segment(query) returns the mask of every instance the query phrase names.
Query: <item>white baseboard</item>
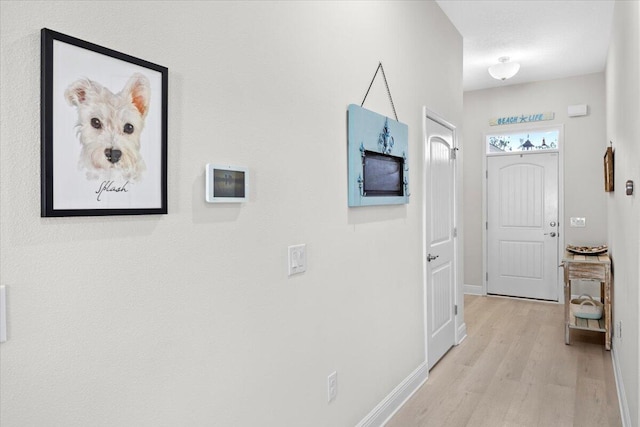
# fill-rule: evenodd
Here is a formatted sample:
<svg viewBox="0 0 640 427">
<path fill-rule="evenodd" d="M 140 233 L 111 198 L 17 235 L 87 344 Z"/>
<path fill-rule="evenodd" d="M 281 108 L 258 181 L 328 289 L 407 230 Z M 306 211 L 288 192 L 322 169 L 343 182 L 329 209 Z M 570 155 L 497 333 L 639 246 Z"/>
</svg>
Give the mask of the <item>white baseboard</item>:
<svg viewBox="0 0 640 427">
<path fill-rule="evenodd" d="M 611 354 L 614 373 L 618 396 L 619 403 L 620 407 L 620 411 L 622 422 L 622 427 L 632 427 L 630 414 L 627 400 L 622 379 L 622 374 L 620 370 L 620 366 L 617 351 L 616 353 L 615 340 L 612 344 Z"/>
<path fill-rule="evenodd" d="M 456 346 L 457 345 L 459 345 L 467 336 L 466 323 L 463 322 L 458 328 L 456 339 L 457 338 Z"/>
<path fill-rule="evenodd" d="M 426 361 L 421 364 L 406 378 L 381 402 L 362 420 L 358 423 L 356 427 L 383 427 L 391 418 L 419 388 L 428 378 L 428 370 Z"/>
<path fill-rule="evenodd" d="M 483 295 L 483 286 L 481 285 L 476 285 L 464 284 L 464 294 L 475 295 Z"/>
</svg>

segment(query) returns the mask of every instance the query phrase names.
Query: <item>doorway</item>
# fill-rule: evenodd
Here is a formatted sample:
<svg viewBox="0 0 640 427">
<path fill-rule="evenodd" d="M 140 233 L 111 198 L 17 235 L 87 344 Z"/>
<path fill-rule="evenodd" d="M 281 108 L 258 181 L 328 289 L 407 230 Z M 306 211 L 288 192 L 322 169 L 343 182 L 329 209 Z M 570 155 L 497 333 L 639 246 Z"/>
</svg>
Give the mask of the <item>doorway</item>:
<svg viewBox="0 0 640 427">
<path fill-rule="evenodd" d="M 425 311 L 425 320 L 428 369 L 431 369 L 438 361 L 456 342 L 457 283 L 456 264 L 456 217 L 455 202 L 456 198 L 455 169 L 456 148 L 455 143 L 455 127 L 431 113 L 425 112 L 425 143 L 424 150 L 425 156 L 424 233 L 424 241 Z"/>
<path fill-rule="evenodd" d="M 501 295 L 555 301 L 563 299 L 559 284 L 559 251 L 563 240 L 560 225 L 562 221 L 561 186 L 561 128 L 543 131 L 525 130 L 511 135 L 516 142 L 506 152 L 496 153 L 496 145 L 505 148 L 509 145 L 501 139 L 501 144 L 490 143 L 488 138 L 486 163 L 485 280 L 485 294 Z M 537 135 L 538 142 L 532 135 Z"/>
</svg>

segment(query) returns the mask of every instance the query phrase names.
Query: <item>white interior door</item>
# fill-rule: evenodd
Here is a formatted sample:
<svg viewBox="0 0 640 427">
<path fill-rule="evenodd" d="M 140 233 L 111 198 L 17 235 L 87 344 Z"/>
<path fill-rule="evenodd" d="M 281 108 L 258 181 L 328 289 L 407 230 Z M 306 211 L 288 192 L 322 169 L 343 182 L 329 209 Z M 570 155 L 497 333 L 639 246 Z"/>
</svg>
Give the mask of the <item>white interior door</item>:
<svg viewBox="0 0 640 427">
<path fill-rule="evenodd" d="M 488 157 L 487 195 L 488 201 L 487 222 L 487 293 L 494 294 L 525 297 L 558 301 L 558 293 L 558 152 L 515 155 L 505 155 Z"/>
<path fill-rule="evenodd" d="M 427 117 L 426 122 L 426 152 L 425 223 L 426 304 L 427 348 L 429 370 L 455 343 L 455 290 L 454 199 L 455 195 L 454 180 L 454 162 L 452 158 L 453 138 L 453 130 Z"/>
</svg>

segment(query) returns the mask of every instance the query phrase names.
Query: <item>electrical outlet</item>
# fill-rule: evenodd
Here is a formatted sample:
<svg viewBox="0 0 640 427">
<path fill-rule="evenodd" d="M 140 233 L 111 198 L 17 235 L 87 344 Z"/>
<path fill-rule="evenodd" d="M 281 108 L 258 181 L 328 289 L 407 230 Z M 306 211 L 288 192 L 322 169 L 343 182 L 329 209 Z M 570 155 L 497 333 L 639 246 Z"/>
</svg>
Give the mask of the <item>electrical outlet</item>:
<svg viewBox="0 0 640 427">
<path fill-rule="evenodd" d="M 288 274 L 289 276 L 300 273 L 306 271 L 306 244 L 299 244 L 301 245 L 288 246 Z"/>
<path fill-rule="evenodd" d="M 337 372 L 335 371 L 329 375 L 328 378 L 328 401 L 329 403 L 336 399 L 337 395 Z"/>
<path fill-rule="evenodd" d="M 617 321 L 615 327 L 615 331 L 614 335 L 620 340 L 622 340 L 622 323 L 621 321 Z"/>
</svg>

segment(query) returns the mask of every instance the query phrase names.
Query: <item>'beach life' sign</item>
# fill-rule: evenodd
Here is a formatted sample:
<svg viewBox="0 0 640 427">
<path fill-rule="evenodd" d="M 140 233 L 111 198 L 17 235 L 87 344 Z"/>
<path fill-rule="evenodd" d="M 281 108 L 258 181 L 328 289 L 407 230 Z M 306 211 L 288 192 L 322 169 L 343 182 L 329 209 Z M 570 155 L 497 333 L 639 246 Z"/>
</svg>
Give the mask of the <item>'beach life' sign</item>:
<svg viewBox="0 0 640 427">
<path fill-rule="evenodd" d="M 489 122 L 490 126 L 505 125 L 525 123 L 529 123 L 541 121 L 553 120 L 555 117 L 555 112 L 544 112 L 546 113 L 529 114 L 525 114 L 510 116 L 501 117 L 490 119 Z"/>
</svg>

